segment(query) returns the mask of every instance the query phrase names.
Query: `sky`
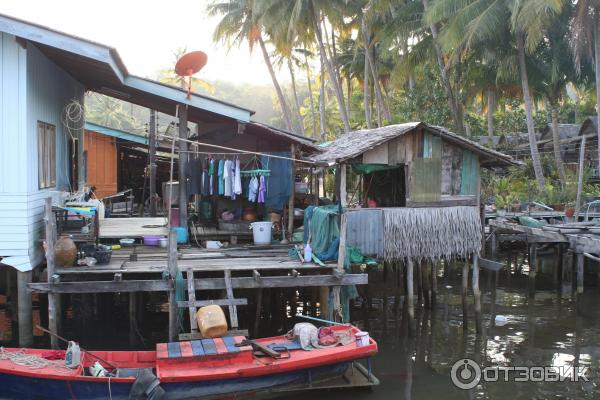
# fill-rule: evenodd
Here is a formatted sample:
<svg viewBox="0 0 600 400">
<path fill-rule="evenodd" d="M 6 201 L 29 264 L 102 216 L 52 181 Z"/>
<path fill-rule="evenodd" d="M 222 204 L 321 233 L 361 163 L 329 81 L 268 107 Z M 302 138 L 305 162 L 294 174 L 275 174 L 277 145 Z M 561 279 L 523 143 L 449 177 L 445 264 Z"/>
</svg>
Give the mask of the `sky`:
<svg viewBox="0 0 600 400">
<path fill-rule="evenodd" d="M 201 50 L 208 54 L 208 64 L 195 76 L 202 79 L 261 84 L 271 83 L 270 77 L 258 47 L 251 54 L 246 44 L 228 50 L 224 45 L 212 42 L 212 34 L 218 21 L 218 17 L 209 17 L 205 11 L 208 0 L 102 0 L 98 1 L 80 0 L 0 0 L 0 13 L 42 25 L 116 48 L 130 73 L 144 77 L 156 78 L 158 70 L 173 67 L 175 62 L 174 50 L 185 47 L 188 51 Z M 286 81 L 286 75 L 279 73 L 281 80 Z"/>
</svg>

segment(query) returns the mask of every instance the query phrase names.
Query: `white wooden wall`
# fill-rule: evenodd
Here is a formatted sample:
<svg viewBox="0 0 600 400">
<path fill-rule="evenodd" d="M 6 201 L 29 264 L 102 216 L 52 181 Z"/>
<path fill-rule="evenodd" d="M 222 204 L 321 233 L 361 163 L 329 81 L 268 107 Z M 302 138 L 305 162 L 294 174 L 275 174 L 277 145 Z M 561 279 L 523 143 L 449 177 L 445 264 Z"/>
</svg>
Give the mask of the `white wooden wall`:
<svg viewBox="0 0 600 400">
<path fill-rule="evenodd" d="M 18 256 L 29 258 L 29 263 L 22 262 L 22 268 L 34 267 L 42 261 L 43 257 L 40 239 L 44 237 L 43 220 L 44 199 L 49 196 L 56 197 L 60 191 L 69 188 L 68 175 L 69 167 L 67 134 L 64 130 L 61 121 L 61 112 L 65 105 L 73 98 L 83 99 L 83 88 L 80 84 L 42 54 L 32 43 L 28 42 L 26 48 L 17 43 L 14 36 L 0 32 L 0 229 L 0 257 Z M 56 148 L 57 187 L 42 190 L 38 190 L 37 139 L 37 120 L 56 125 Z"/>
</svg>

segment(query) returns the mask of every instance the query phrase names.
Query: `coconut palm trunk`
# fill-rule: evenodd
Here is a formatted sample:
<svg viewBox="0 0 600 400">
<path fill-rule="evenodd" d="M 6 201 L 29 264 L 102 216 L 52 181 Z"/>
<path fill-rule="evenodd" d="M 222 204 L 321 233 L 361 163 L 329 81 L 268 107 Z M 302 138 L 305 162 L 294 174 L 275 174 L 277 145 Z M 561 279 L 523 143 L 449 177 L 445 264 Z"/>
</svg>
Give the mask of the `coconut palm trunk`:
<svg viewBox="0 0 600 400">
<path fill-rule="evenodd" d="M 445 91 L 449 108 L 452 113 L 455 127 L 458 133 L 464 133 L 464 127 L 462 115 L 462 112 L 453 92 L 447 72 L 445 63 L 441 47 L 438 41 L 438 26 L 433 22 L 429 27 L 433 38 L 434 46 L 438 67 L 440 71 L 440 74 Z M 421 0 L 425 10 L 427 10 L 429 4 L 428 0 Z"/>
<path fill-rule="evenodd" d="M 325 69 L 324 60 L 321 54 L 320 61 L 320 81 L 319 104 L 320 126 L 320 140 L 324 140 L 326 136 L 326 127 L 325 104 Z"/>
<path fill-rule="evenodd" d="M 492 90 L 487 90 L 487 128 L 489 140 L 492 147 L 494 146 L 493 140 L 494 132 L 494 113 L 496 105 L 495 102 L 495 92 Z"/>
<path fill-rule="evenodd" d="M 536 181 L 539 189 L 542 190 L 545 186 L 545 182 L 535 134 L 535 129 L 533 117 L 533 104 L 530 92 L 526 65 L 524 35 L 522 32 L 516 33 L 518 63 L 519 65 L 519 71 L 521 82 L 525 107 L 526 120 L 532 160 Z"/>
<path fill-rule="evenodd" d="M 299 131 L 304 137 L 306 135 L 304 127 L 304 121 L 302 116 L 300 112 L 300 107 L 301 109 L 300 103 L 297 92 L 297 87 L 296 82 L 295 75 L 292 63 L 289 57 L 287 61 L 288 63 L 288 68 L 290 72 L 292 87 L 293 94 L 295 105 L 296 117 L 298 121 Z"/>
<path fill-rule="evenodd" d="M 565 177 L 566 177 L 564 164 L 562 158 L 560 146 L 560 138 L 558 116 L 558 110 L 557 105 L 551 102 L 551 116 L 552 134 L 554 155 L 555 161 L 559 174 L 560 179 L 563 184 L 566 184 Z"/>
<path fill-rule="evenodd" d="M 350 132 L 351 128 L 346 110 L 345 103 L 341 87 L 332 63 L 327 56 L 322 34 L 320 23 L 320 21 L 317 15 L 316 10 L 312 10 L 313 22 L 317 39 L 320 54 L 323 60 L 333 87 L 342 121 L 344 125 L 344 132 Z"/>
<path fill-rule="evenodd" d="M 260 45 L 265 63 L 267 65 L 278 99 L 282 109 L 282 111 L 286 125 L 286 127 L 291 133 L 293 130 L 293 128 L 291 112 L 275 74 L 273 66 L 266 48 L 266 46 L 261 34 L 259 36 L 258 41 Z"/>
<path fill-rule="evenodd" d="M 597 121 L 597 136 L 598 140 L 597 151 L 597 176 L 600 176 L 600 8 L 596 12 L 596 22 L 594 36 L 594 50 L 595 72 L 596 89 L 597 99 L 596 103 Z"/>
<path fill-rule="evenodd" d="M 370 34 L 370 30 L 368 24 L 364 15 L 362 16 L 363 43 L 365 50 L 365 63 L 368 63 L 372 77 L 375 96 L 378 126 L 382 126 L 382 115 L 389 122 L 391 118 L 389 111 L 385 105 L 385 101 L 380 84 L 374 54 L 374 50 L 371 45 Z"/>
<path fill-rule="evenodd" d="M 304 49 L 304 54 L 306 73 L 307 81 L 309 96 L 311 116 L 312 130 L 312 136 L 314 139 L 317 135 L 317 126 L 315 108 L 313 96 L 311 78 L 310 67 L 306 50 L 306 46 Z"/>
<path fill-rule="evenodd" d="M 364 70 L 363 77 L 363 99 L 365 114 L 365 118 L 368 129 L 372 129 L 371 106 L 370 86 L 369 81 L 369 64 L 366 59 L 366 50 L 365 52 Z"/>
</svg>

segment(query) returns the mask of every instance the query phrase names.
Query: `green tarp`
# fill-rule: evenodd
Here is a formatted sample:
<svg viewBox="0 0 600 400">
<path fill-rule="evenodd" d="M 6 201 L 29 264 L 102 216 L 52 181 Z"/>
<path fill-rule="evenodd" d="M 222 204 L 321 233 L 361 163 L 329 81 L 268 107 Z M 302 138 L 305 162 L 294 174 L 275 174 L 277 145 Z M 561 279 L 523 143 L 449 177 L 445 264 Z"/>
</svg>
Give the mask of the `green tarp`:
<svg viewBox="0 0 600 400">
<path fill-rule="evenodd" d="M 384 164 L 352 164 L 352 169 L 354 173 L 361 174 L 369 174 L 375 172 L 391 170 L 396 169 L 401 167 L 401 165 L 394 165 L 392 166 Z"/>
</svg>

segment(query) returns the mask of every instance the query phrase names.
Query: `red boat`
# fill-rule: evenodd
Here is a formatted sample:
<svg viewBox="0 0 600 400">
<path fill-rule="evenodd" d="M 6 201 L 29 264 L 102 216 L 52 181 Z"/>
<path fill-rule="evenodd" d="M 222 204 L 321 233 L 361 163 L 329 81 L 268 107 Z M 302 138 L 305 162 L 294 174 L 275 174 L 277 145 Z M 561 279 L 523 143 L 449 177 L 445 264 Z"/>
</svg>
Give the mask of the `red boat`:
<svg viewBox="0 0 600 400">
<path fill-rule="evenodd" d="M 240 336 L 157 344 L 156 351 L 94 351 L 93 354 L 105 360 L 102 364 L 113 376 L 91 377 L 88 368 L 98 360 L 90 354 L 83 352 L 81 366 L 74 369 L 64 368 L 64 360 L 42 361 L 42 366 L 32 367 L 18 361 L 29 358 L 39 361 L 49 350 L 29 349 L 3 349 L 0 353 L 0 398 L 7 399 L 183 399 L 241 398 L 274 393 L 323 388 L 369 386 L 378 384 L 378 380 L 370 373 L 370 357 L 377 353 L 377 343 L 371 339 L 364 345 L 356 345 L 356 335 L 360 330 L 352 326 L 334 326 L 333 330 L 337 332 L 348 331 L 352 341 L 347 344 L 305 351 L 284 336 L 256 339 L 257 343 L 279 353 L 280 359 L 258 354 L 249 346 L 240 346 L 245 338 Z"/>
</svg>

